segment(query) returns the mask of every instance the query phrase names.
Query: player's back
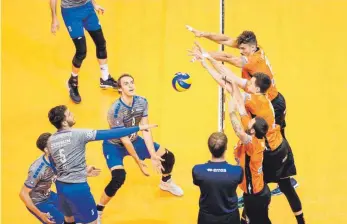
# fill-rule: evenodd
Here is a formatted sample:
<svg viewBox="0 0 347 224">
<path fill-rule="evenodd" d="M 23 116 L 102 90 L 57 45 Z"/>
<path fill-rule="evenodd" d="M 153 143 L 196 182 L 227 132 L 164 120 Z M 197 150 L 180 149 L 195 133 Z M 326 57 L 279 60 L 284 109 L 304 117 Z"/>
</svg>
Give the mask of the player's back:
<svg viewBox="0 0 347 224">
<path fill-rule="evenodd" d="M 274 78 L 271 66 L 263 50 L 264 49 L 259 48 L 254 54 L 247 57 L 247 61 L 246 65 L 242 68 L 242 78 L 244 78 L 250 80 L 253 76 L 254 74 L 258 72 L 263 73 L 269 76 L 272 82 L 272 83 L 267 92 L 268 95 L 270 100 L 272 100 L 278 95 L 278 91 L 276 87 Z"/>
<path fill-rule="evenodd" d="M 110 128 L 116 128 L 127 127 L 138 126 L 140 123 L 142 118 L 148 116 L 148 108 L 147 110 L 148 105 L 147 101 L 144 97 L 138 96 L 134 96 L 133 99 L 132 106 L 129 106 L 124 103 L 121 98 L 117 99 L 112 105 L 108 112 L 107 118 Z M 133 141 L 138 137 L 137 133 L 133 133 L 133 134 L 129 136 L 130 140 Z M 108 141 L 111 143 L 117 144 L 121 143 L 119 139 L 113 139 Z"/>
<path fill-rule="evenodd" d="M 244 177 L 240 186 L 243 191 L 248 194 L 255 194 L 263 190 L 264 185 L 262 165 L 263 159 L 264 158 L 263 154 L 265 147 L 265 139 L 258 139 L 254 136 L 250 138 L 249 143 L 245 144 L 239 142 L 234 152 L 235 153 L 235 157 L 239 162 L 239 164 L 242 168 L 244 173 Z"/>
<path fill-rule="evenodd" d="M 57 171 L 57 180 L 62 182 L 69 183 L 81 183 L 86 182 L 87 175 L 85 154 L 86 146 L 87 142 L 94 139 L 96 134 L 96 130 L 78 129 L 71 129 L 69 130 L 59 131 L 53 134 L 50 138 L 48 142 L 48 149 L 53 160 L 55 167 Z"/>
<path fill-rule="evenodd" d="M 54 180 L 55 175 L 51 164 L 43 157 L 45 156 L 40 156 L 39 158 L 32 163 L 29 169 L 28 176 L 25 182 L 25 186 L 32 189 L 30 193 L 30 197 L 32 200 L 34 204 L 40 203 L 40 202 L 44 201 L 50 197 L 50 192 L 51 186 Z"/>
<path fill-rule="evenodd" d="M 234 166 L 226 162 L 212 162 L 210 161 L 206 163 L 194 166 L 193 171 L 194 179 L 194 183 L 200 187 L 201 194 L 199 203 L 201 211 L 207 214 L 220 215 L 231 213 L 237 209 L 237 198 L 236 189 L 238 185 L 242 179 L 242 168 L 238 166 Z"/>
<path fill-rule="evenodd" d="M 273 107 L 269 99 L 263 94 L 247 94 L 246 92 L 245 97 L 245 105 L 247 112 L 251 113 L 254 116 L 262 117 L 267 123 L 269 127 L 269 129 L 266 135 L 266 138 L 271 149 L 275 149 L 282 143 L 283 139 L 283 138 L 280 131 L 280 126 L 275 124 L 275 115 Z M 243 124 L 244 128 L 248 126 L 248 124 Z"/>
</svg>

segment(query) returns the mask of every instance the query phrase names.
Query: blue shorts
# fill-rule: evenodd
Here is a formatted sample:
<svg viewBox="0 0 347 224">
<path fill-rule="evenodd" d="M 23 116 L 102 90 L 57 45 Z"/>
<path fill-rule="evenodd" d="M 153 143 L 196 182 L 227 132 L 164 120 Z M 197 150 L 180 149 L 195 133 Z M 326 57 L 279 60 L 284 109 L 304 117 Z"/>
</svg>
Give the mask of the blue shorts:
<svg viewBox="0 0 347 224">
<path fill-rule="evenodd" d="M 46 200 L 35 205 L 41 212 L 46 213 L 50 213 L 50 214 L 55 222 L 55 223 L 60 224 L 64 223 L 64 216 L 60 210 L 59 212 L 58 205 L 58 197 L 56 193 L 52 192 L 51 193 L 50 197 Z M 40 220 L 41 223 L 44 223 L 39 217 L 30 210 L 28 209 L 36 218 Z"/>
<path fill-rule="evenodd" d="M 58 195 L 59 207 L 62 212 L 63 212 L 64 216 L 73 216 L 77 222 L 78 219 L 79 222 L 86 223 L 92 222 L 96 220 L 98 216 L 96 208 L 96 204 L 90 190 L 89 186 L 87 182 L 81 183 L 65 183 L 56 181 L 56 186 Z"/>
<path fill-rule="evenodd" d="M 100 23 L 95 11 L 93 5 L 90 0 L 89 2 L 84 5 L 76 7 L 70 8 L 61 8 L 62 16 L 69 33 L 71 38 L 73 39 L 75 38 L 84 36 L 84 28 L 88 31 L 93 31 L 101 29 Z"/>
<path fill-rule="evenodd" d="M 129 154 L 125 147 L 120 145 L 112 144 L 107 141 L 103 141 L 103 150 L 104 156 L 107 162 L 108 167 L 111 168 L 118 165 L 122 165 L 123 167 L 123 161 L 124 157 L 129 155 Z M 143 139 L 139 135 L 136 140 L 132 142 L 136 152 L 141 160 L 147 159 L 150 158 L 150 155 Z M 160 145 L 154 142 L 154 147 L 157 152 L 160 147 Z"/>
</svg>

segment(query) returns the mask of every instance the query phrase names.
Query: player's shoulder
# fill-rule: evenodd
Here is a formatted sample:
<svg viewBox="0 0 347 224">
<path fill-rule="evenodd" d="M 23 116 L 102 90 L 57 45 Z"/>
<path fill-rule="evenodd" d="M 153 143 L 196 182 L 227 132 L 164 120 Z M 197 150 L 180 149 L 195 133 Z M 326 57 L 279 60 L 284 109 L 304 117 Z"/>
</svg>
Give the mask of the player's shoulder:
<svg viewBox="0 0 347 224">
<path fill-rule="evenodd" d="M 33 172 L 34 174 L 34 176 L 38 176 L 41 172 L 45 170 L 46 165 L 41 155 L 40 157 L 35 160 L 31 165 L 29 169 L 29 171 Z"/>
<path fill-rule="evenodd" d="M 142 96 L 136 95 L 135 97 L 134 95 L 134 100 L 136 100 L 138 102 L 147 103 L 147 99 L 146 98 Z"/>
</svg>

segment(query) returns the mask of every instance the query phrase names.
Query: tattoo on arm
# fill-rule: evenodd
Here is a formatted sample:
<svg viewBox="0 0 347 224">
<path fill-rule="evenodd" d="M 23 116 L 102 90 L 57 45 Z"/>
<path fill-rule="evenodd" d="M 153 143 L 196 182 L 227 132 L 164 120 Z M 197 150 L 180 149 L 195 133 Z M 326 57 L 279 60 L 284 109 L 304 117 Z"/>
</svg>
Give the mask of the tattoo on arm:
<svg viewBox="0 0 347 224">
<path fill-rule="evenodd" d="M 235 111 L 234 111 L 230 113 L 230 117 L 233 128 L 236 134 L 240 139 L 241 135 L 241 134 L 243 130 L 240 120 L 239 120 Z"/>
</svg>

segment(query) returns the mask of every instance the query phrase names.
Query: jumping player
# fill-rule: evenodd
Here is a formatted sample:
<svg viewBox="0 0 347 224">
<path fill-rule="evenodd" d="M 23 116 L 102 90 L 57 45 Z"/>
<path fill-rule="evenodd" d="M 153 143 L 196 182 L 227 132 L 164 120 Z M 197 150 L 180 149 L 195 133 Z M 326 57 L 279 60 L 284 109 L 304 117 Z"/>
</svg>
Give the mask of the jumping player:
<svg viewBox="0 0 347 224">
<path fill-rule="evenodd" d="M 51 186 L 54 181 L 56 177 L 54 173 L 54 168 L 49 159 L 49 154 L 47 148 L 47 142 L 51 134 L 49 133 L 42 133 L 36 141 L 36 145 L 44 154 L 37 159 L 33 163 L 30 167 L 27 178 L 20 192 L 20 197 L 30 212 L 43 223 L 51 224 L 52 223 L 62 224 L 64 221 L 64 216 L 61 212 L 58 207 L 58 198 L 56 193 L 51 191 Z M 100 170 L 92 166 L 87 166 L 87 177 L 97 176 L 100 174 Z"/>
<path fill-rule="evenodd" d="M 275 120 L 273 108 L 265 93 L 266 93 L 271 84 L 270 78 L 266 75 L 262 73 L 255 73 L 250 81 L 243 80 L 234 75 L 230 70 L 220 63 L 217 62 L 205 52 L 203 57 L 202 49 L 198 44 L 192 56 L 198 57 L 200 59 L 205 56 L 214 66 L 218 71 L 214 70 L 204 62 L 202 62 L 203 66 L 208 70 L 213 77 L 222 87 L 227 86 L 227 91 L 234 92 L 234 98 L 239 102 L 243 101 L 239 90 L 236 84 L 233 90 L 227 82 L 229 77 L 231 82 L 237 81 L 242 88 L 253 94 L 248 94 L 246 93 L 244 98 L 246 111 L 253 116 L 256 116 L 264 118 L 270 127 L 265 138 L 267 149 L 264 153 L 263 169 L 264 171 L 264 179 L 266 183 L 278 183 L 281 190 L 285 195 L 299 224 L 304 223 L 302 208 L 301 202 L 293 186 L 291 185 L 289 177 L 296 174 L 296 170 L 294 160 L 292 156 L 289 152 L 289 145 L 286 139 L 282 138 L 279 126 L 275 124 Z M 243 127 L 247 128 L 248 122 L 243 123 Z"/>
<path fill-rule="evenodd" d="M 74 116 L 65 105 L 61 105 L 55 107 L 50 110 L 48 115 L 50 123 L 57 128 L 57 132 L 50 137 L 47 146 L 48 150 L 57 171 L 56 187 L 60 206 L 62 207 L 65 220 L 65 223 L 74 224 L 77 219 L 86 224 L 97 224 L 97 218 L 96 205 L 87 182 L 86 167 L 86 160 L 85 156 L 86 144 L 91 141 L 94 141 L 118 138 L 129 135 L 140 130 L 145 130 L 156 126 L 154 125 L 142 125 L 129 128 L 122 128 L 109 130 L 75 129 L 71 127 L 75 124 Z"/>
<path fill-rule="evenodd" d="M 247 215 L 250 224 L 272 224 L 268 216 L 268 209 L 271 199 L 270 191 L 267 184 L 263 180 L 264 175 L 262 170 L 263 154 L 265 147 L 265 140 L 264 138 L 268 130 L 268 124 L 264 119 L 259 117 L 251 118 L 247 113 L 243 104 L 241 103 L 236 104 L 232 96 L 229 102 L 229 109 L 230 119 L 235 133 L 240 140 L 234 152 L 235 158 L 243 169 L 244 173 L 244 177 L 240 187 L 244 193 L 244 210 Z M 241 118 L 242 123 L 247 123 L 247 129 L 243 128 L 240 121 L 237 116 L 237 110 Z"/>
<path fill-rule="evenodd" d="M 240 34 L 236 39 L 229 37 L 223 34 L 219 34 L 199 31 L 187 25 L 187 29 L 194 33 L 195 37 L 203 37 L 207 39 L 211 40 L 217 43 L 225 45 L 233 48 L 237 48 L 240 50 L 241 56 L 238 57 L 226 52 L 208 52 L 212 57 L 217 60 L 229 63 L 237 67 L 242 68 L 242 78 L 249 80 L 252 78 L 253 74 L 259 72 L 264 73 L 270 77 L 272 83 L 267 93 L 270 100 L 274 108 L 275 112 L 276 124 L 279 124 L 281 127 L 281 131 L 284 138 L 285 136 L 284 129 L 286 126 L 285 118 L 286 112 L 286 105 L 285 100 L 282 94 L 278 92 L 274 78 L 272 69 L 271 65 L 262 48 L 258 45 L 257 41 L 256 36 L 252 31 L 245 31 Z"/>
<path fill-rule="evenodd" d="M 109 73 L 107 61 L 107 56 L 106 43 L 101 26 L 95 11 L 99 13 L 103 14 L 104 10 L 101 6 L 97 5 L 95 0 L 61 0 L 61 11 L 66 27 L 75 46 L 76 51 L 72 61 L 72 70 L 70 79 L 68 80 L 69 94 L 73 102 L 77 103 L 81 103 L 81 97 L 78 90 L 78 75 L 83 61 L 86 57 L 87 51 L 86 39 L 84 33 L 84 29 L 86 29 L 95 43 L 96 49 L 96 57 L 97 57 L 101 72 L 100 85 L 101 88 L 116 88 L 116 82 Z M 54 35 L 58 30 L 60 25 L 57 16 L 56 10 L 57 0 L 50 0 L 50 5 L 52 17 L 51 31 Z"/>
<path fill-rule="evenodd" d="M 161 190 L 168 191 L 177 196 L 183 196 L 183 190 L 172 181 L 171 174 L 175 161 L 174 153 L 154 142 L 150 131 L 145 131 L 142 139 L 137 133 L 121 138 L 104 141 L 103 146 L 104 155 L 108 166 L 111 172 L 112 178 L 110 182 L 106 187 L 101 197 L 100 202 L 97 207 L 100 217 L 106 205 L 114 196 L 124 183 L 126 178 L 126 174 L 123 163 L 124 156 L 131 155 L 145 176 L 149 175 L 142 160 L 150 158 L 155 169 L 162 174 L 162 179 L 159 186 Z M 134 78 L 128 74 L 123 74 L 118 80 L 120 98 L 114 102 L 108 112 L 108 124 L 112 128 L 130 127 L 141 124 L 148 124 L 148 103 L 145 98 L 135 95 L 135 87 Z"/>
</svg>

